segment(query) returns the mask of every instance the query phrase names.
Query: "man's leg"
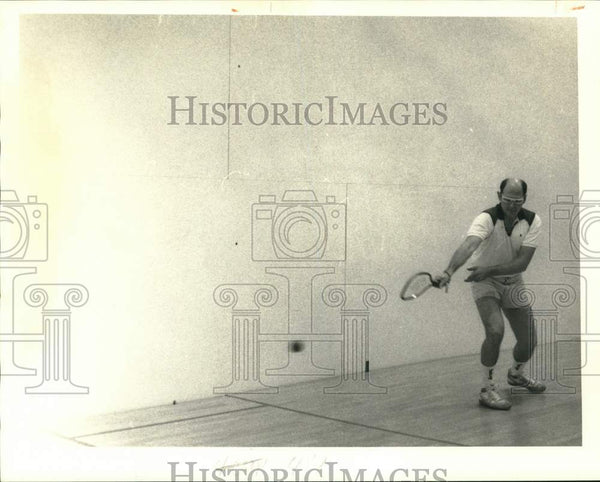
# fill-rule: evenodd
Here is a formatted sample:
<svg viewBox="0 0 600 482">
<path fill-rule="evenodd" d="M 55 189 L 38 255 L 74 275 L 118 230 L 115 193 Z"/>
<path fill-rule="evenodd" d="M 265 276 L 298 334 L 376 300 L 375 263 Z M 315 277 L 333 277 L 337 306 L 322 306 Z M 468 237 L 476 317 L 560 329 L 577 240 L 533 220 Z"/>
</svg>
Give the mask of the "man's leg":
<svg viewBox="0 0 600 482">
<path fill-rule="evenodd" d="M 492 296 L 485 296 L 476 300 L 476 304 L 485 330 L 485 339 L 481 348 L 481 360 L 483 376 L 483 387 L 481 391 L 479 400 L 481 404 L 491 408 L 504 410 L 509 409 L 511 405 L 510 401 L 501 397 L 494 382 L 494 371 L 499 355 L 500 348 L 504 333 L 504 321 L 500 305 L 500 300 Z"/>
<path fill-rule="evenodd" d="M 517 341 L 513 350 L 513 356 L 515 361 L 523 364 L 529 361 L 534 351 L 537 341 L 535 329 L 530 314 L 530 307 L 522 307 L 520 308 L 504 308 L 504 312 L 515 335 Z"/>
<path fill-rule="evenodd" d="M 504 334 L 504 320 L 501 312 L 499 300 L 491 296 L 487 296 L 476 300 L 476 304 L 485 330 L 485 339 L 481 348 L 481 362 L 484 366 L 493 367 L 498 360 L 500 347 Z"/>
<path fill-rule="evenodd" d="M 537 337 L 533 320 L 530 315 L 530 307 L 520 307 L 518 308 L 504 308 L 503 310 L 508 320 L 517 340 L 513 352 L 513 357 L 514 363 L 508 374 L 508 383 L 514 386 L 521 386 L 527 388 L 530 392 L 539 393 L 545 391 L 546 386 L 540 382 L 530 377 L 524 373 L 524 366 L 531 359 L 537 343 Z"/>
</svg>

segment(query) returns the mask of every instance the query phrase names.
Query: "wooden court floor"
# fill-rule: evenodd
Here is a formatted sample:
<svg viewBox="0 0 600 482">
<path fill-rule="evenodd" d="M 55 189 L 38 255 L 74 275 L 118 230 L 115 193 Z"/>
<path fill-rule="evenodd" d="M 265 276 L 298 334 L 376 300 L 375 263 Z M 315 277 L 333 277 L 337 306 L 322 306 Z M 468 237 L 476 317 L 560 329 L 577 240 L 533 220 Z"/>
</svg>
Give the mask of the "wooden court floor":
<svg viewBox="0 0 600 482">
<path fill-rule="evenodd" d="M 335 377 L 280 387 L 278 394 L 228 394 L 200 400 L 96 416 L 81 422 L 73 429 L 59 431 L 60 436 L 83 445 L 96 446 L 531 446 L 576 446 L 582 443 L 581 393 L 579 376 L 563 374 L 564 369 L 580 367 L 579 343 L 560 343 L 555 373 L 547 373 L 547 393 L 535 395 L 509 392 L 505 373 L 510 363 L 510 351 L 502 351 L 498 369 L 503 391 L 511 397 L 513 405 L 510 411 L 496 411 L 480 407 L 477 400 L 481 381 L 477 354 L 377 370 L 370 373 L 371 383 L 388 389 L 384 394 L 325 394 L 322 388 L 337 384 Z"/>
</svg>

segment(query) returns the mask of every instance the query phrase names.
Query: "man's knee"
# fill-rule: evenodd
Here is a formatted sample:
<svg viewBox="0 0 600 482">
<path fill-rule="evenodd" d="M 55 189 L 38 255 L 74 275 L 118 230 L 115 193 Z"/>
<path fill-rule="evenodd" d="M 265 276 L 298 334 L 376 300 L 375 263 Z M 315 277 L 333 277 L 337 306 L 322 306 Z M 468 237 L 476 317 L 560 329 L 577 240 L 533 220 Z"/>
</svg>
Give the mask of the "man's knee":
<svg viewBox="0 0 600 482">
<path fill-rule="evenodd" d="M 476 304 L 482 321 L 484 326 L 486 338 L 486 343 L 496 345 L 500 345 L 504 335 L 504 320 L 502 316 L 499 300 L 493 297 L 484 297 L 477 300 Z"/>
<path fill-rule="evenodd" d="M 486 328 L 486 339 L 491 343 L 500 345 L 499 344 L 502 342 L 504 334 L 504 329 L 503 325 L 499 324 L 494 324 Z"/>
</svg>

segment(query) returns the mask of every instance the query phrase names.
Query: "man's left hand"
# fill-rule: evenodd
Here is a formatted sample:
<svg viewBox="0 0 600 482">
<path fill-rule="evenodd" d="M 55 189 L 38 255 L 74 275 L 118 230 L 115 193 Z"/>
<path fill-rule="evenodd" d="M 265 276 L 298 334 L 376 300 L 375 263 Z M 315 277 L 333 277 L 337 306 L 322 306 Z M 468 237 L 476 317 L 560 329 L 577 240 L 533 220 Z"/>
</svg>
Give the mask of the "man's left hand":
<svg viewBox="0 0 600 482">
<path fill-rule="evenodd" d="M 481 267 L 476 266 L 466 269 L 472 273 L 464 280 L 467 282 L 476 282 L 481 281 L 489 277 L 489 269 L 486 267 Z"/>
</svg>

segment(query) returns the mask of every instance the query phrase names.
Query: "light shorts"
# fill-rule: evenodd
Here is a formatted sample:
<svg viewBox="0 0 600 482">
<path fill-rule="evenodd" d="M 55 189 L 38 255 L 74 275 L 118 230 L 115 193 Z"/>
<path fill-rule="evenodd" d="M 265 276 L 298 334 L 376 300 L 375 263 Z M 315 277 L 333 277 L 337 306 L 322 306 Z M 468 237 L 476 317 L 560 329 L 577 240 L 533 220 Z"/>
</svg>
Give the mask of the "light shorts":
<svg viewBox="0 0 600 482">
<path fill-rule="evenodd" d="M 528 295 L 524 285 L 523 279 L 521 275 L 516 276 L 498 277 L 490 277 L 478 282 L 471 282 L 471 288 L 475 301 L 484 297 L 493 297 L 499 300 L 502 308 L 524 308 L 530 306 L 532 301 Z"/>
</svg>

